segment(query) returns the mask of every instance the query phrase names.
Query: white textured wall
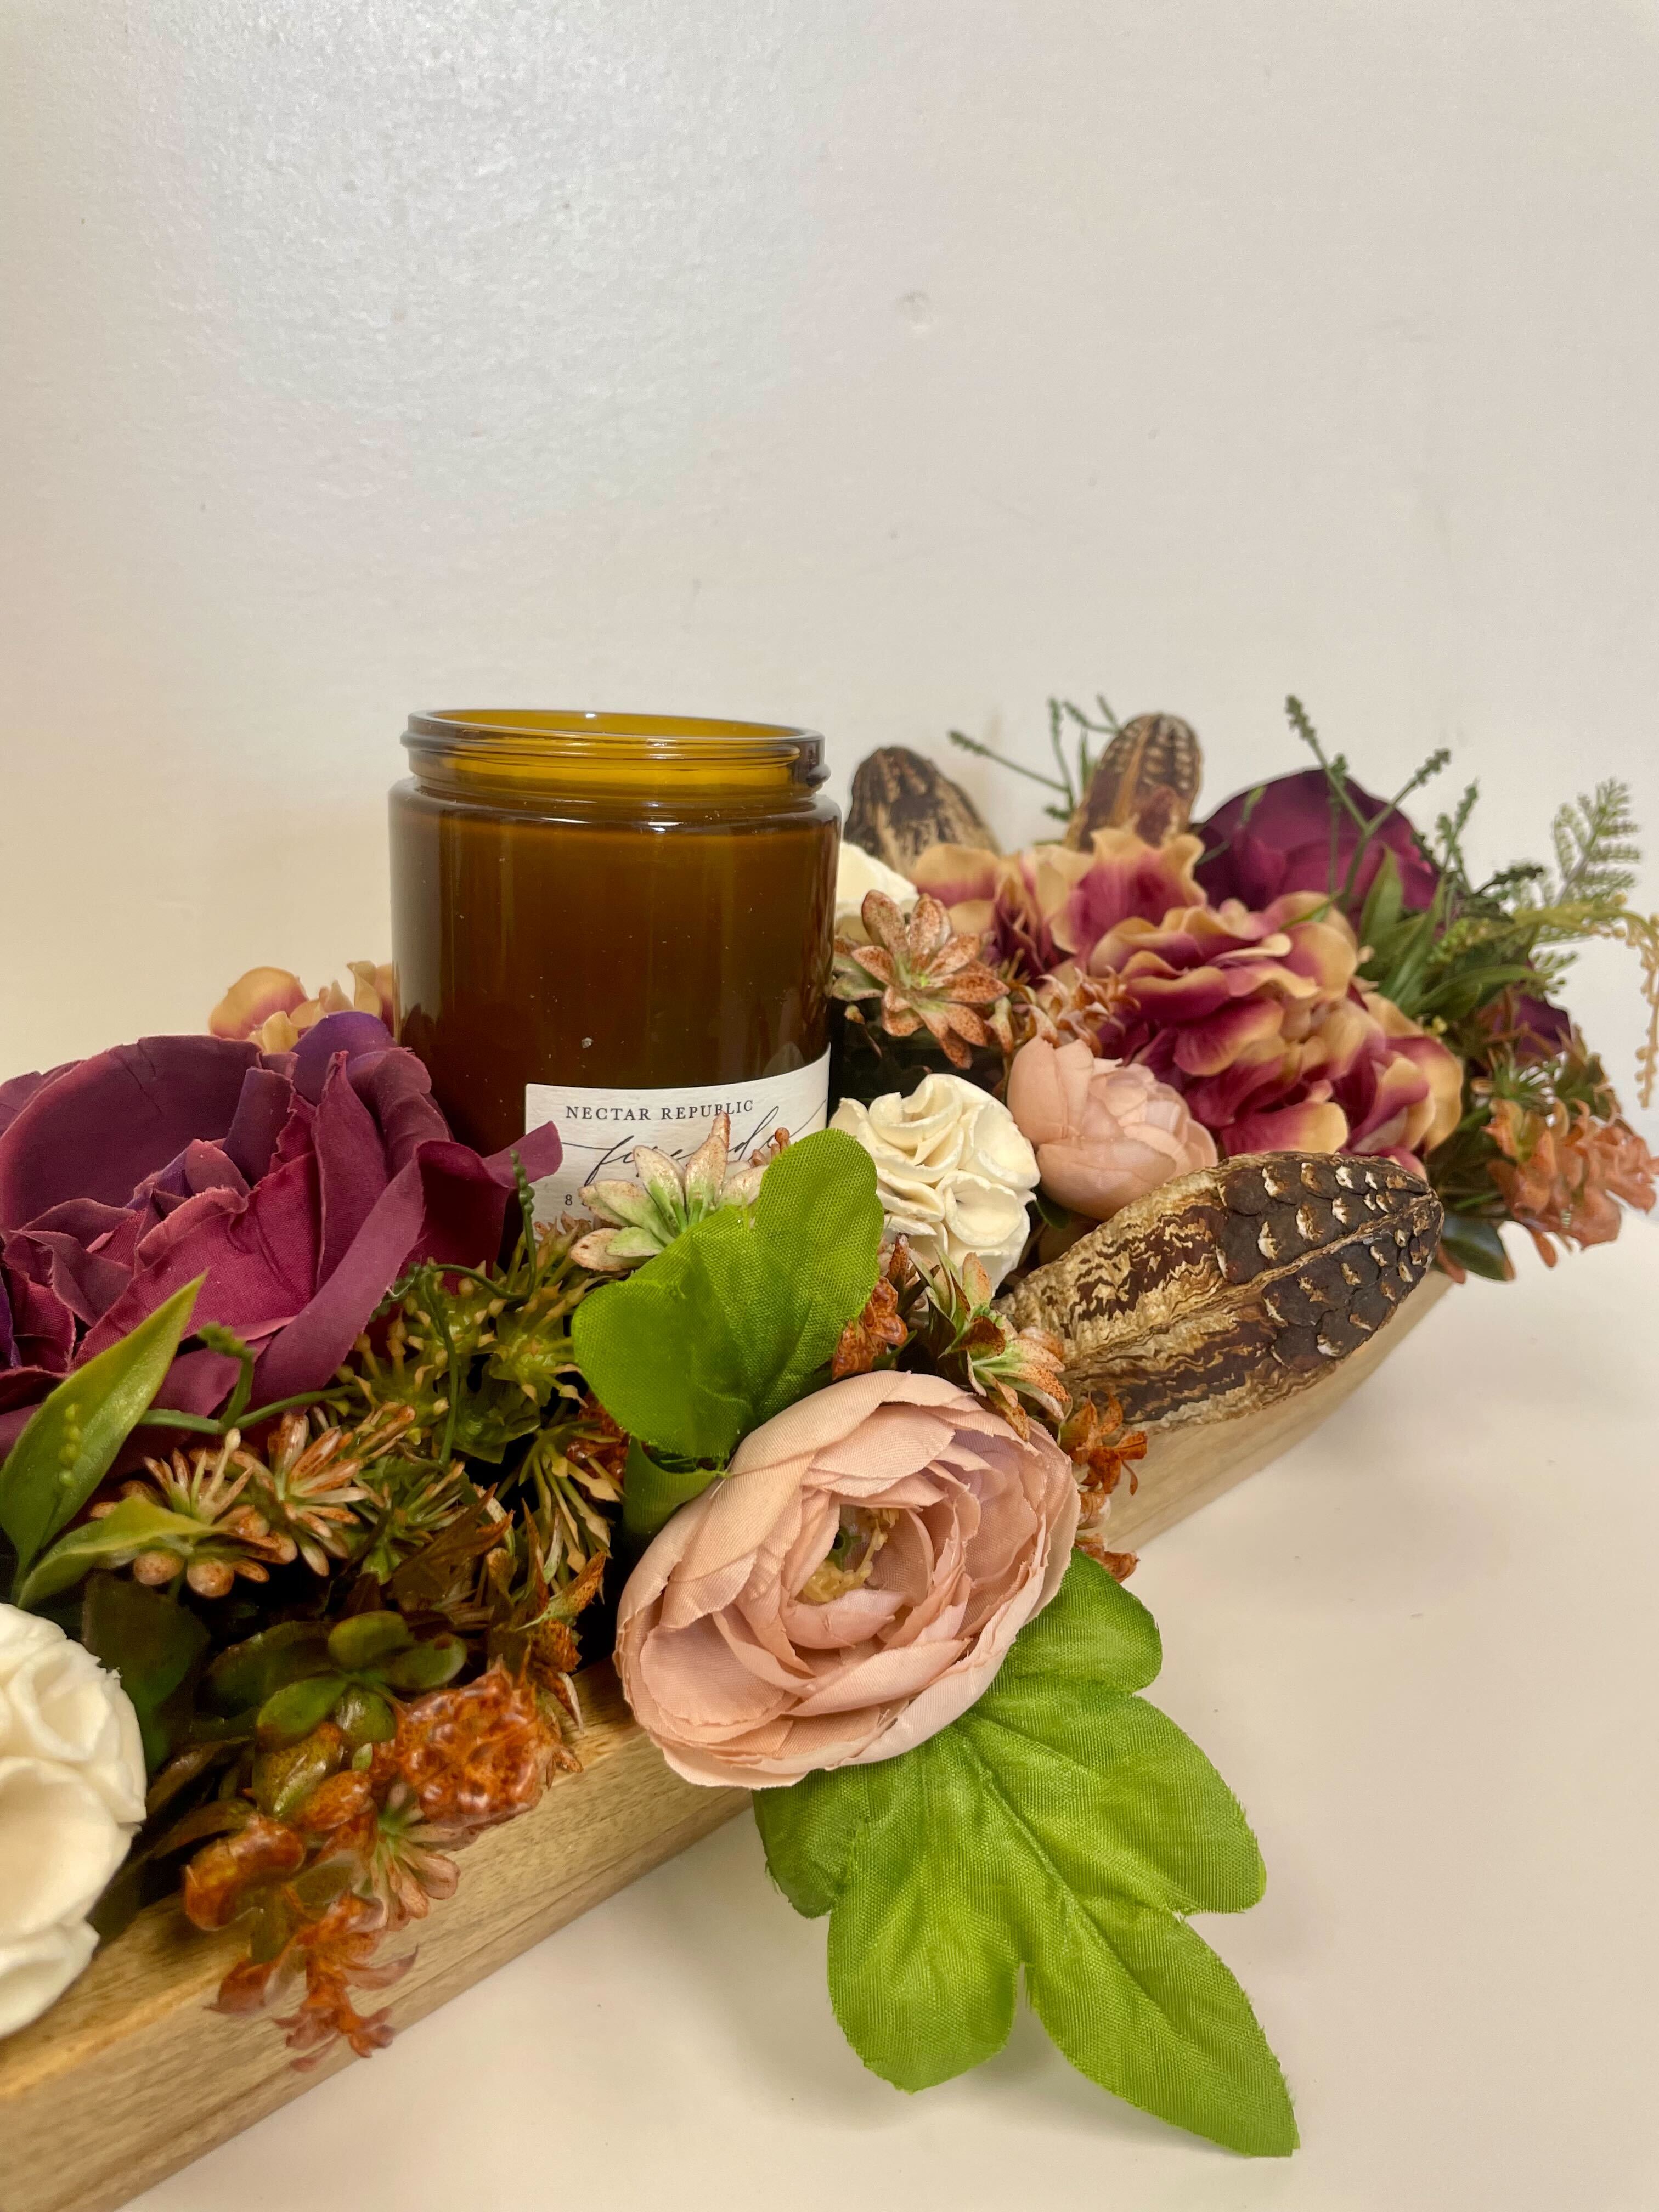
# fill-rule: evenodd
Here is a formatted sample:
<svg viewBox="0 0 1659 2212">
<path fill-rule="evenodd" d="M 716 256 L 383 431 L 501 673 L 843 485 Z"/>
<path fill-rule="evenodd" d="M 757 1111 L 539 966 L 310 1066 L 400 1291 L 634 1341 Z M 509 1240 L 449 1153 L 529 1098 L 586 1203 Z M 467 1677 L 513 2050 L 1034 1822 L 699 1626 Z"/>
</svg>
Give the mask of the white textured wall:
<svg viewBox="0 0 1659 2212">
<path fill-rule="evenodd" d="M 386 944 L 383 804 L 408 706 L 479 702 L 663 707 L 802 719 L 827 731 L 842 773 L 875 742 L 931 743 L 951 723 L 1037 745 L 1049 689 L 1185 712 L 1206 739 L 1212 794 L 1297 759 L 1279 716 L 1289 688 L 1380 784 L 1443 740 L 1486 788 L 1479 853 L 1540 848 L 1556 798 L 1604 772 L 1631 777 L 1659 850 L 1656 556 L 1659 14 L 1644 0 L 9 0 L 0 15 L 3 670 L 0 689 L 0 1073 L 202 1016 L 228 977 L 267 957 L 320 975 Z M 1590 960 L 1578 1003 L 1626 1081 L 1637 1027 L 1620 954 Z"/>
</svg>

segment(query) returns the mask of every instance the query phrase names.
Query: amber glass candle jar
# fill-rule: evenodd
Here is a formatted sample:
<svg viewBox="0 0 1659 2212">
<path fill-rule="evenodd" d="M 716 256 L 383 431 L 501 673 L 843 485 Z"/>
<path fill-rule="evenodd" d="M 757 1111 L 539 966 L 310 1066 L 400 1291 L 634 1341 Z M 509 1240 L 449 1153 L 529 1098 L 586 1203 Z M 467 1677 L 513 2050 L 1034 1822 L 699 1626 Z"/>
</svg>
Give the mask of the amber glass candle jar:
<svg viewBox="0 0 1659 2212">
<path fill-rule="evenodd" d="M 684 1160 L 722 1107 L 731 1113 L 733 1152 L 750 1151 L 780 1126 L 799 1136 L 824 1122 L 828 1083 L 828 1005 L 838 828 L 817 736 L 781 726 L 631 715 L 483 710 L 413 715 L 404 739 L 413 772 L 391 795 L 392 916 L 401 1037 L 428 1066 L 435 1095 L 459 1137 L 488 1152 L 552 1120 L 565 1143 L 565 1165 L 538 1194 L 538 1214 L 577 1208 L 580 1187 L 647 1142 Z"/>
</svg>

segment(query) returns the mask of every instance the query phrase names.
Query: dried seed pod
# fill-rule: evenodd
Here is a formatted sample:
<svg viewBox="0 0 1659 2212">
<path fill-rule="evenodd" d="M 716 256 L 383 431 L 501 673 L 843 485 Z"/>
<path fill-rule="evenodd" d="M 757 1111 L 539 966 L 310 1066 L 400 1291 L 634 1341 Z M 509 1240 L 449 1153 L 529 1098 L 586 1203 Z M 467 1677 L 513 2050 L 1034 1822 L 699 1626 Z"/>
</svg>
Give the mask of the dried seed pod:
<svg viewBox="0 0 1659 2212">
<path fill-rule="evenodd" d="M 1000 1307 L 1020 1327 L 1049 1329 L 1065 1346 L 1062 1380 L 1076 1399 L 1117 1396 L 1127 1424 L 1173 1425 L 1251 1412 L 1309 1387 L 1384 1326 L 1432 1264 L 1443 1210 L 1425 1183 L 1387 1159 L 1288 1152 L 1246 1155 L 1170 1182 L 1128 1206 L 1050 1265 L 1031 1273 Z"/>
<path fill-rule="evenodd" d="M 1130 827 L 1153 846 L 1187 828 L 1201 779 L 1201 750 L 1196 733 L 1186 721 L 1171 714 L 1152 714 L 1138 717 L 1122 726 L 1099 761 L 1084 799 L 1072 817 L 1062 842 L 1071 848 L 1086 850 L 1096 830 L 1108 827 Z"/>
<path fill-rule="evenodd" d="M 920 854 L 937 843 L 958 844 L 999 851 L 997 840 L 966 793 L 931 761 L 906 747 L 888 747 L 871 754 L 854 772 L 843 836 L 848 840 L 908 876 Z"/>
</svg>

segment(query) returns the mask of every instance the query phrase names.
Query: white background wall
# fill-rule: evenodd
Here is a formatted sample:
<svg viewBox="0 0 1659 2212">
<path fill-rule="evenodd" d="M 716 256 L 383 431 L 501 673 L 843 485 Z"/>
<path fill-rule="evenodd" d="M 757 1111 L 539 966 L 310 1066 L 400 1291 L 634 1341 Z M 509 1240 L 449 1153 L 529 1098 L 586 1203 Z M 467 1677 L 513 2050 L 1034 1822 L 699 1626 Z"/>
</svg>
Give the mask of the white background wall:
<svg viewBox="0 0 1659 2212">
<path fill-rule="evenodd" d="M 1643 0 L 586 0 L 523 6 L 492 0 L 8 0 L 0 15 L 1 337 L 0 1074 L 156 1028 L 198 1026 L 226 981 L 259 959 L 323 974 L 386 945 L 383 800 L 409 706 L 488 702 L 663 707 L 799 719 L 827 731 L 841 776 L 876 743 L 939 744 L 951 723 L 1033 750 L 1053 689 L 1186 713 L 1206 740 L 1210 796 L 1300 760 L 1279 715 L 1290 689 L 1379 786 L 1443 741 L 1485 788 L 1477 856 L 1541 851 L 1557 799 L 1608 772 L 1628 776 L 1659 852 L 1656 556 L 1659 9 Z M 1588 960 L 1575 1004 L 1627 1088 L 1636 1036 L 1633 964 L 1611 948 Z M 1021 788 L 968 768 L 975 788 L 1036 829 Z"/>
</svg>

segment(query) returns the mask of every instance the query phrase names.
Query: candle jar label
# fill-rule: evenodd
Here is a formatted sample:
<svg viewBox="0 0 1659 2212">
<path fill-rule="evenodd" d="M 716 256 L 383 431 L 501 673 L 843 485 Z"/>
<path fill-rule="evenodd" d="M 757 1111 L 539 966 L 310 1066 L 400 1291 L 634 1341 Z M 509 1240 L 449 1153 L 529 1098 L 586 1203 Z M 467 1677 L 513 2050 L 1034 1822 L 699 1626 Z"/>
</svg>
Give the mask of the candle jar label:
<svg viewBox="0 0 1659 2212">
<path fill-rule="evenodd" d="M 739 1166 L 782 1128 L 794 1139 L 823 1128 L 827 1121 L 830 1059 L 827 1052 L 816 1063 L 781 1075 L 672 1088 L 609 1087 L 532 1084 L 526 1085 L 526 1132 L 553 1122 L 564 1146 L 560 1169 L 534 1185 L 538 1219 L 554 1222 L 562 1212 L 586 1213 L 580 1195 L 583 1186 L 601 1176 L 633 1179 L 630 1155 L 637 1146 L 653 1146 L 683 1166 L 709 1133 L 714 1117 L 722 1110 L 730 1115 L 732 1163 Z"/>
</svg>

